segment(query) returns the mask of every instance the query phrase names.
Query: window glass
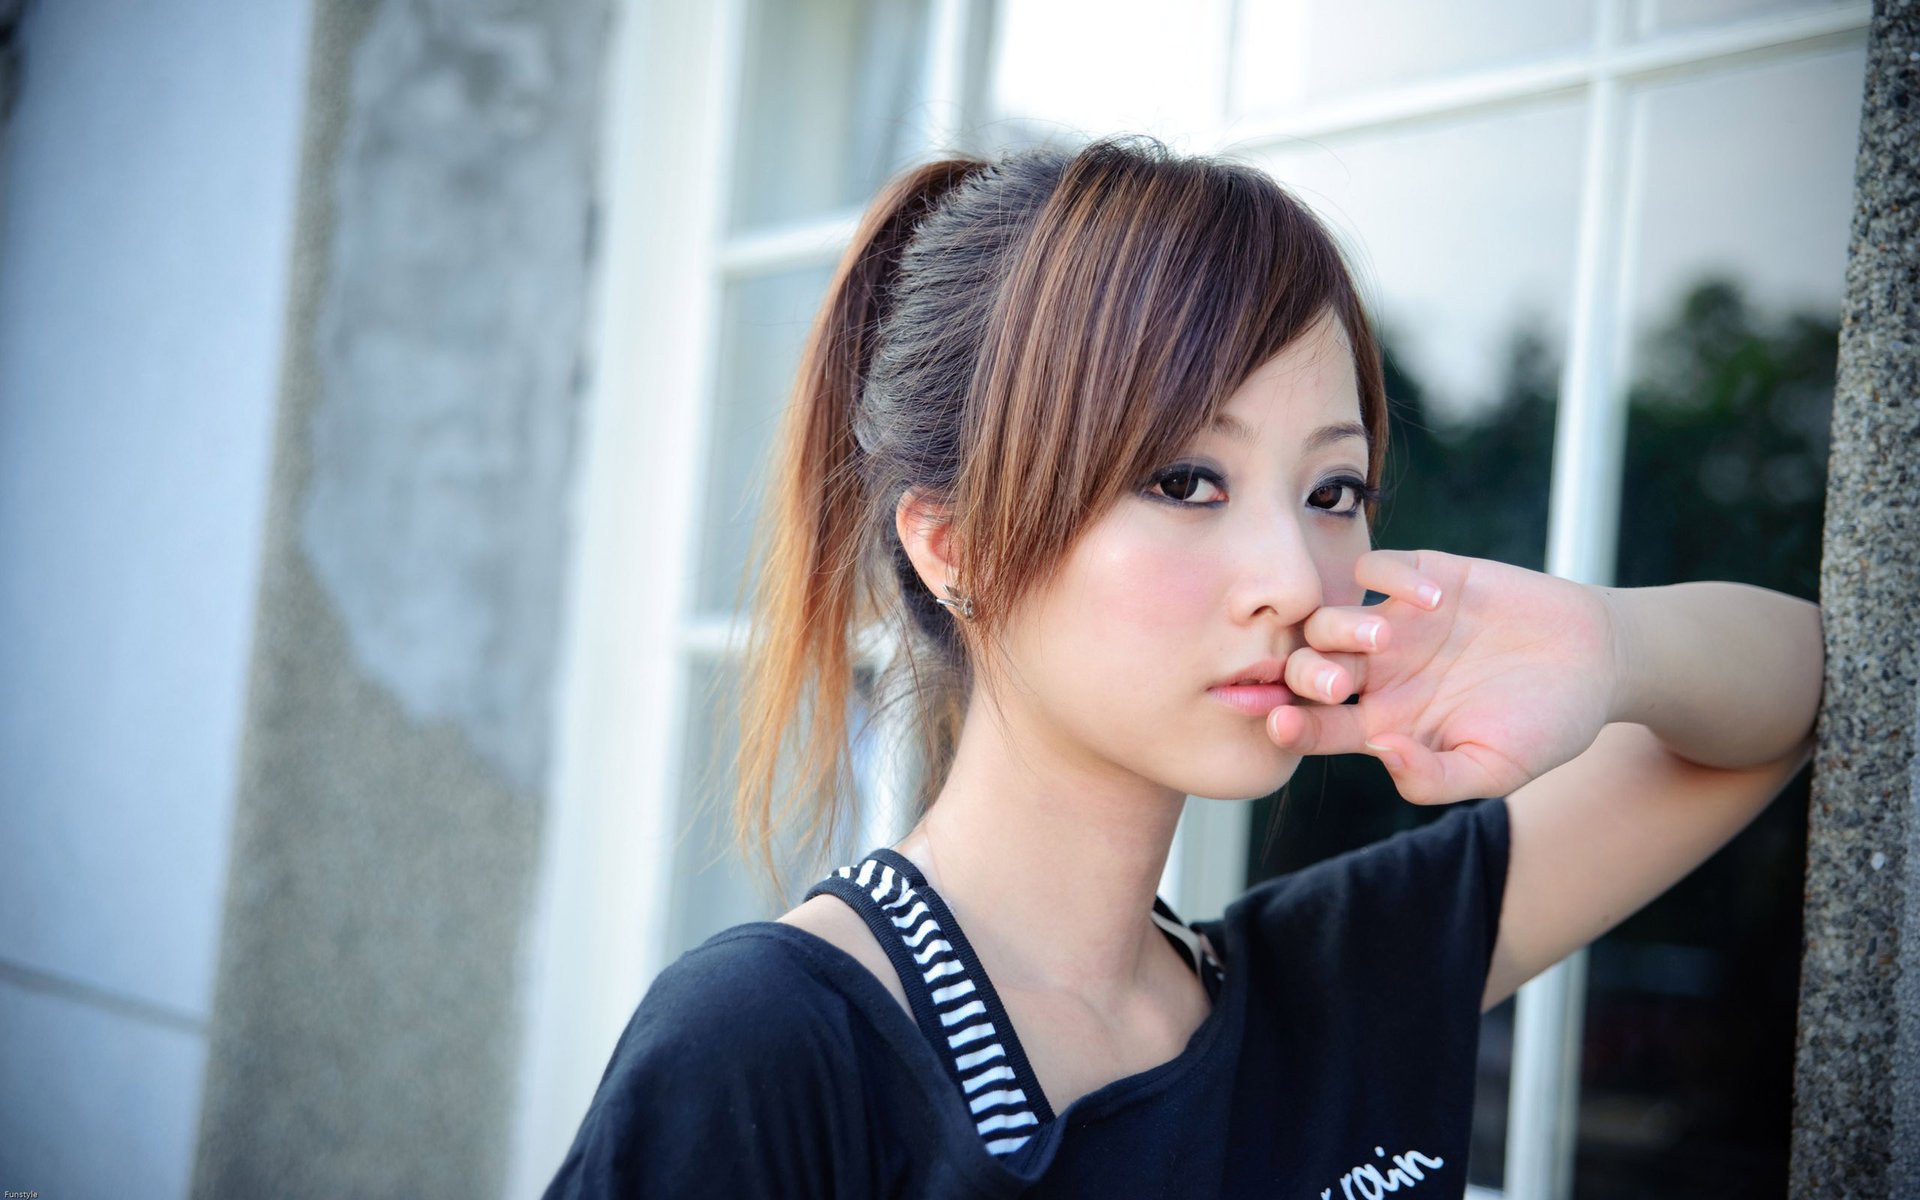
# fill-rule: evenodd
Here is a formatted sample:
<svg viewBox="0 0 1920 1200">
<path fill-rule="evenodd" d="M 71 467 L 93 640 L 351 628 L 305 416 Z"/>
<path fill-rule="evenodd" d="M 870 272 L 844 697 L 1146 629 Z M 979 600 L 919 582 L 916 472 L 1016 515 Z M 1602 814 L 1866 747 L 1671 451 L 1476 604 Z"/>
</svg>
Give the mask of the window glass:
<svg viewBox="0 0 1920 1200">
<path fill-rule="evenodd" d="M 705 501 L 703 507 L 696 599 L 699 612 L 716 615 L 732 614 L 749 554 L 778 423 L 791 394 L 805 338 L 831 278 L 831 266 L 813 266 L 784 272 L 728 281 L 723 293 Z"/>
<path fill-rule="evenodd" d="M 666 961 L 672 960 L 718 931 L 738 922 L 769 918 L 772 903 L 750 867 L 733 849 L 728 805 L 737 779 L 733 755 L 722 750 L 731 740 L 723 736 L 737 700 L 737 673 L 706 659 L 694 659 L 684 682 L 686 722 L 677 795 L 681 811 L 674 828 L 674 889 L 669 908 L 671 938 Z"/>
<path fill-rule="evenodd" d="M 1386 350 L 1393 425 L 1377 546 L 1438 549 L 1540 567 L 1544 561 L 1553 424 L 1574 263 L 1584 108 L 1565 102 L 1447 124 L 1288 147 L 1263 162 L 1332 225 L 1362 277 Z M 1254 808 L 1248 877 L 1253 882 L 1349 850 L 1442 814 L 1400 801 L 1384 771 L 1370 757 L 1307 758 L 1281 796 L 1259 801 Z M 1476 1185 L 1497 1187 L 1501 1181 L 1513 1004 L 1490 1013 L 1483 1028 L 1469 1177 Z"/>
<path fill-rule="evenodd" d="M 1645 335 L 1700 279 L 1717 275 L 1736 276 L 1751 299 L 1771 306 L 1813 306 L 1837 312 L 1842 293 L 1865 49 L 1852 50 L 1741 69 L 1640 91 L 1634 101 L 1638 194 L 1632 200 L 1638 233 L 1632 251 L 1632 307 L 1637 331 Z"/>
<path fill-rule="evenodd" d="M 1157 0 L 1002 0 L 997 15 L 997 44 L 992 73 L 993 106 L 998 122 L 983 132 L 989 140 L 1012 146 L 1035 141 L 1065 143 L 1110 133 L 1146 133 L 1180 144 L 1216 123 L 1225 97 L 1227 0 L 1184 0 L 1176 5 Z"/>
<path fill-rule="evenodd" d="M 1827 444 L 1864 56 L 1851 51 L 1714 75 L 1646 90 L 1634 96 L 1638 235 L 1630 249 L 1632 320 L 1629 408 L 1616 580 L 1627 587 L 1714 578 L 1747 582 L 1812 599 L 1817 591 Z M 1749 828 L 1678 886 L 1594 945 L 1590 956 L 1576 1173 L 1581 1200 L 1661 1194 L 1777 1195 L 1786 1193 L 1809 776 L 1804 772 Z"/>
<path fill-rule="evenodd" d="M 1637 35 L 1644 37 L 1736 22 L 1755 17 L 1776 16 L 1831 9 L 1843 5 L 1847 0 L 1639 0 L 1632 8 Z"/>
<path fill-rule="evenodd" d="M 1594 0 L 1540 3 L 1529 0 L 1457 0 L 1443 5 L 1417 0 L 1280 0 L 1239 5 L 1233 63 L 1233 110 L 1236 115 L 1284 111 L 1352 98 L 1358 94 L 1419 84 L 1472 71 L 1507 67 L 1578 52 L 1589 46 L 1594 26 Z"/>
<path fill-rule="evenodd" d="M 1363 284 L 1401 373 L 1395 400 L 1413 406 L 1448 428 L 1480 422 L 1507 403 L 1506 385 L 1517 361 L 1534 352 L 1559 355 L 1572 283 L 1585 111 L 1578 103 L 1557 103 L 1442 125 L 1292 144 L 1254 158 L 1321 215 L 1340 239 Z"/>
<path fill-rule="evenodd" d="M 810 861 L 789 841 L 775 847 L 788 895 L 773 897 L 757 866 L 736 852 L 730 817 L 737 777 L 735 766 L 740 667 L 696 658 L 687 674 L 685 711 L 688 715 L 681 760 L 680 813 L 674 832 L 674 889 L 669 908 L 670 934 L 669 961 L 719 931 L 747 921 L 772 919 L 793 905 L 827 868 L 846 862 L 869 847 L 856 845 L 859 831 L 844 827 L 830 842 L 827 864 Z M 849 710 L 855 798 L 862 807 L 871 803 L 878 785 L 874 730 L 867 725 L 872 691 L 870 674 L 860 671 Z"/>
<path fill-rule="evenodd" d="M 924 144 L 929 120 L 924 107 L 929 0 L 757 0 L 749 6 L 742 64 L 741 107 L 732 177 L 731 226 L 735 231 L 801 222 L 856 209 Z"/>
</svg>

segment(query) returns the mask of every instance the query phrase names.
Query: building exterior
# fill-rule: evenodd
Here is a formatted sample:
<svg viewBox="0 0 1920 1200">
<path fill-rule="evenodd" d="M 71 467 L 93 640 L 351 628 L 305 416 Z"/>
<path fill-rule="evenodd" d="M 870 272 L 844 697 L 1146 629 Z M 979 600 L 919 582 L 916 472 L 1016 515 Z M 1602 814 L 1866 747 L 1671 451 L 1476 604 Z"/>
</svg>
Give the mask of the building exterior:
<svg viewBox="0 0 1920 1200">
<path fill-rule="evenodd" d="M 1828 619 L 1835 660 L 1808 842 L 1806 779 L 1694 879 L 1487 1018 L 1472 1173 L 1477 1189 L 1519 1197 L 1696 1194 L 1706 1178 L 1753 1191 L 1900 1193 L 1920 1109 L 1834 1065 L 1854 1052 L 1905 1080 L 1913 1051 L 1903 978 L 1916 662 L 1889 622 L 1913 588 L 1913 351 L 1911 188 L 1915 6 L 1777 0 L 1342 5 L 1328 0 L 938 0 L 223 3 L 172 12 L 106 0 L 31 1 L 0 16 L 15 94 L 0 141 L 0 821 L 13 886 L 0 892 L 0 1185 L 52 1195 L 530 1194 L 552 1173 L 630 1009 L 661 966 L 720 927 L 768 914 L 750 876 L 723 855 L 724 699 L 739 657 L 734 607 L 763 458 L 807 320 L 864 199 L 898 165 L 950 148 L 984 153 L 1127 131 L 1258 162 L 1318 209 L 1348 245 L 1387 333 L 1406 472 L 1381 540 L 1490 554 L 1599 583 L 1718 577 L 1868 598 Z M 1377 786 L 1334 763 L 1279 806 L 1191 800 L 1164 890 L 1186 916 L 1214 913 L 1247 882 L 1411 820 L 1390 798 L 1316 807 L 1315 790 Z M 897 837 L 912 766 L 880 742 L 863 763 L 864 846 Z M 1807 970 L 1796 973 L 1806 863 Z"/>
</svg>

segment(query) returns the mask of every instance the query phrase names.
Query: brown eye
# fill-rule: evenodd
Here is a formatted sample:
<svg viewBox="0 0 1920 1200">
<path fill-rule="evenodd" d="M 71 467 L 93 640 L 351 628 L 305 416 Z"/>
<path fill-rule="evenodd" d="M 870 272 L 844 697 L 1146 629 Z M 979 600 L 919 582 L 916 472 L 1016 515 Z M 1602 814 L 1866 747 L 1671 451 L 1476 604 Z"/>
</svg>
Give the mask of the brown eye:
<svg viewBox="0 0 1920 1200">
<path fill-rule="evenodd" d="M 1183 500 L 1190 499 L 1197 490 L 1201 481 L 1197 475 L 1190 472 L 1169 475 L 1161 480 L 1163 493 L 1174 499 Z"/>
<path fill-rule="evenodd" d="M 1348 490 L 1343 484 L 1327 484 L 1315 489 L 1308 501 L 1315 507 L 1331 510 L 1338 509 L 1342 494 Z"/>
<path fill-rule="evenodd" d="M 1219 497 L 1209 495 L 1205 490 L 1209 488 L 1222 493 L 1221 481 L 1210 471 L 1198 467 L 1180 466 L 1162 472 L 1154 478 L 1148 494 L 1189 507 L 1206 507 L 1218 502 Z"/>
<path fill-rule="evenodd" d="M 1341 477 L 1322 484 L 1307 497 L 1309 505 L 1330 515 L 1349 516 L 1357 514 L 1365 503 L 1369 502 L 1377 494 L 1374 489 L 1368 488 L 1364 481 L 1350 477 Z"/>
</svg>

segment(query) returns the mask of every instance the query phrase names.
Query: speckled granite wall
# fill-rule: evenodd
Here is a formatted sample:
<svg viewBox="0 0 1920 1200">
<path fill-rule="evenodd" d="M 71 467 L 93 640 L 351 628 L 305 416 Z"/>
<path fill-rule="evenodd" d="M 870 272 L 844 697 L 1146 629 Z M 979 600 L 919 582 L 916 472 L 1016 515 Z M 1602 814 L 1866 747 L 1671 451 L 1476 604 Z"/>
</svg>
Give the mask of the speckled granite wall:
<svg viewBox="0 0 1920 1200">
<path fill-rule="evenodd" d="M 1876 5 L 1870 37 L 1833 431 L 1821 590 L 1829 658 L 1813 786 L 1791 1175 L 1794 1197 L 1920 1197 L 1920 812 L 1920 761 L 1915 740 L 1920 734 L 1920 476 L 1920 0 L 1884 0 Z"/>
<path fill-rule="evenodd" d="M 344 0 L 317 5 L 277 445 L 194 1188 L 203 1197 L 497 1196 L 502 1190 L 519 1039 L 519 971 L 542 821 L 588 299 L 607 0 Z"/>
</svg>

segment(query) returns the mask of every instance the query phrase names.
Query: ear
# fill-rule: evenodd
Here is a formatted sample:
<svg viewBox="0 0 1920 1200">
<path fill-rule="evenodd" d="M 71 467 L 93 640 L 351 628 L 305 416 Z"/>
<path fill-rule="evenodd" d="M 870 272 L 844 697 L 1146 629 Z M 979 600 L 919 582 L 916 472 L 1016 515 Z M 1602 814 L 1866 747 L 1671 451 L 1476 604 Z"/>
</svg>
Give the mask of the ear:
<svg viewBox="0 0 1920 1200">
<path fill-rule="evenodd" d="M 895 522 L 897 535 L 922 582 L 935 597 L 947 596 L 946 585 L 956 580 L 950 540 L 951 512 L 947 507 L 935 503 L 910 488 L 896 506 Z"/>
</svg>

